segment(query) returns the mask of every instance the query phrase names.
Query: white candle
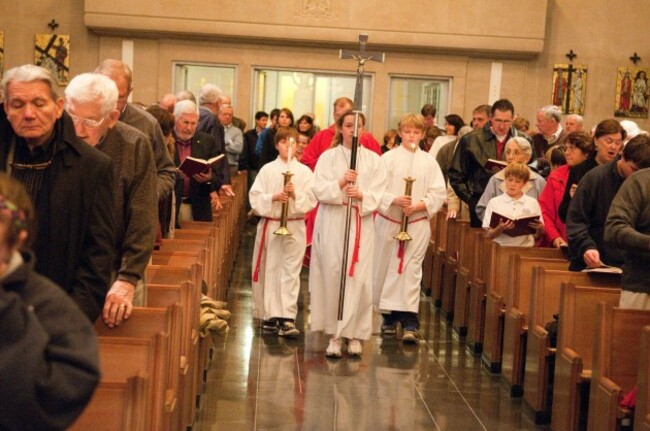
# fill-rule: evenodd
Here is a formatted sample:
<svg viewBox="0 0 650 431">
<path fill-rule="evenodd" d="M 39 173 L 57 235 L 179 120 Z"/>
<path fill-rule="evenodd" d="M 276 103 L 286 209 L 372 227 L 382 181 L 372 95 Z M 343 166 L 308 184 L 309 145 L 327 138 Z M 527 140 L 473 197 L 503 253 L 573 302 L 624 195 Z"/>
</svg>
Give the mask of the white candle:
<svg viewBox="0 0 650 431">
<path fill-rule="evenodd" d="M 292 158 L 292 154 L 293 146 L 295 145 L 295 141 L 294 138 L 290 138 L 289 140 L 288 157 L 287 161 L 287 165 L 288 167 L 291 162 Z"/>
</svg>

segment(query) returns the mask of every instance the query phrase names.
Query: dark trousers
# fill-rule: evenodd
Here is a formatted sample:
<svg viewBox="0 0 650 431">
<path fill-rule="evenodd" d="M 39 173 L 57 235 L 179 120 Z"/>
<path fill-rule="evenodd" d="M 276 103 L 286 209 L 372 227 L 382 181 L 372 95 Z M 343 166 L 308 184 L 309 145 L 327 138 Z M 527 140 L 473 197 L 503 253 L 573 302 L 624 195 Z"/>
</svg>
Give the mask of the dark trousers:
<svg viewBox="0 0 650 431">
<path fill-rule="evenodd" d="M 418 329 L 419 325 L 418 314 L 410 312 L 402 311 L 391 311 L 389 315 L 389 313 L 382 314 L 385 325 L 396 325 L 399 321 L 403 328 L 411 328 Z"/>
</svg>

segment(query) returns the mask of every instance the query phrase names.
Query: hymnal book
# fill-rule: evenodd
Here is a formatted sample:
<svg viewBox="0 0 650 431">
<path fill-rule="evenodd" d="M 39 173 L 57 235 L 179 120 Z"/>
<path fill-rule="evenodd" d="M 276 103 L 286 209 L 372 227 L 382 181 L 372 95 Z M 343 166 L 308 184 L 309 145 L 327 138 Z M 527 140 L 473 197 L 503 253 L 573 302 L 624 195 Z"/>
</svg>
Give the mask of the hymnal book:
<svg viewBox="0 0 650 431">
<path fill-rule="evenodd" d="M 495 173 L 503 169 L 507 166 L 507 162 L 500 160 L 492 159 L 488 159 L 488 161 L 484 164 L 484 168 L 488 171 Z"/>
<path fill-rule="evenodd" d="M 602 263 L 599 267 L 593 268 L 586 268 L 582 270 L 582 272 L 593 273 L 603 273 L 618 274 L 622 274 L 622 269 L 618 267 L 610 266 L 609 266 Z"/>
<path fill-rule="evenodd" d="M 490 228 L 494 228 L 498 226 L 500 220 L 513 221 L 515 226 L 512 229 L 504 230 L 503 234 L 513 237 L 527 235 L 535 235 L 536 230 L 528 226 L 532 222 L 538 221 L 541 215 L 527 215 L 520 217 L 507 217 L 493 211 L 490 221 Z"/>
<path fill-rule="evenodd" d="M 205 172 L 211 167 L 215 167 L 220 160 L 225 156 L 225 154 L 221 154 L 207 160 L 201 159 L 188 156 L 178 168 L 181 171 L 188 176 L 193 176 L 193 175 Z"/>
</svg>

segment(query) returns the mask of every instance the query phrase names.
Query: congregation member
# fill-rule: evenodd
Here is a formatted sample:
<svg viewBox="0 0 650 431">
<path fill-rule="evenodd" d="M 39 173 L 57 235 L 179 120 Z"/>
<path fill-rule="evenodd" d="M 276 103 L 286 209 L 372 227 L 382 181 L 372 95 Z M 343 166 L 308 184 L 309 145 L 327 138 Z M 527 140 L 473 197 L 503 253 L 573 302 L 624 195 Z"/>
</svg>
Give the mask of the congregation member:
<svg viewBox="0 0 650 431">
<path fill-rule="evenodd" d="M 461 213 L 461 209 L 463 209 L 463 215 L 465 218 L 469 217 L 467 211 L 467 205 L 462 203 L 454 191 L 449 182 L 448 174 L 458 142 L 458 140 L 473 130 L 471 126 L 465 125 L 458 132 L 457 140 L 449 142 L 442 147 L 436 156 L 436 160 L 444 177 L 447 191 L 447 199 L 446 203 L 447 213 L 446 219 L 454 219 Z"/>
<path fill-rule="evenodd" d="M 233 114 L 231 122 L 233 126 L 239 129 L 243 134 L 246 129 L 246 122 L 242 119 L 234 115 L 234 105 L 230 96 L 223 94 L 220 98 L 220 105 L 228 105 L 233 107 Z"/>
<path fill-rule="evenodd" d="M 381 151 L 383 154 L 392 149 L 397 147 L 396 140 L 398 133 L 396 129 L 390 129 L 384 133 L 383 144 L 381 147 Z"/>
<path fill-rule="evenodd" d="M 475 130 L 482 129 L 489 121 L 492 114 L 492 106 L 487 104 L 483 104 L 476 107 L 472 112 L 472 118 L 471 125 Z"/>
<path fill-rule="evenodd" d="M 238 169 L 238 165 L 239 157 L 243 149 L 243 134 L 241 130 L 232 123 L 234 111 L 232 105 L 222 104 L 219 108 L 218 119 L 224 129 L 225 143 L 225 150 L 230 170 L 236 172 Z"/>
<path fill-rule="evenodd" d="M 422 264 L 429 242 L 431 231 L 429 220 L 435 215 L 445 201 L 446 195 L 445 180 L 435 159 L 428 153 L 419 149 L 419 143 L 424 135 L 425 127 L 424 120 L 420 115 L 408 114 L 399 119 L 398 128 L 403 143 L 394 150 L 383 154 L 382 159 L 386 166 L 388 182 L 385 192 L 380 202 L 375 220 L 374 284 L 373 303 L 382 314 L 383 320 L 381 331 L 383 336 L 395 336 L 396 324 L 400 323 L 403 329 L 402 342 L 414 342 L 418 341 L 419 321 L 418 317 L 422 272 Z M 408 234 L 412 240 L 406 241 L 399 241 L 395 239 L 401 228 L 401 220 L 403 216 L 408 217 Z M 411 194 L 405 194 L 405 178 L 413 178 Z"/>
<path fill-rule="evenodd" d="M 66 430 L 81 413 L 90 400 L 100 377 L 97 337 L 91 324 L 83 313 L 60 287 L 34 271 L 35 256 L 26 247 L 33 238 L 35 227 L 35 215 L 28 193 L 20 182 L 3 173 L 0 177 L 0 334 L 0 430 Z"/>
<path fill-rule="evenodd" d="M 474 131 L 462 137 L 459 141 L 448 173 L 451 186 L 458 197 L 468 205 L 470 213 L 470 223 L 472 227 L 480 227 L 482 223 L 476 212 L 476 205 L 481 197 L 490 178 L 494 172 L 485 167 L 489 159 L 503 160 L 505 144 L 510 138 L 521 135 L 512 126 L 514 115 L 514 106 L 508 99 L 500 99 L 492 105 L 489 120 L 483 128 Z"/>
<path fill-rule="evenodd" d="M 437 115 L 437 110 L 434 105 L 428 103 L 423 105 L 420 112 L 424 119 L 425 125 L 427 127 L 434 127 L 440 129 L 437 124 L 437 120 L 436 113 Z"/>
<path fill-rule="evenodd" d="M 560 219 L 566 223 L 568 208 L 577 186 L 586 173 L 598 166 L 610 163 L 617 158 L 621 151 L 626 134 L 619 122 L 613 119 L 607 119 L 600 122 L 596 127 L 593 136 L 593 151 L 586 160 L 571 169 L 566 184 L 564 194 L 558 212 Z"/>
<path fill-rule="evenodd" d="M 623 252 L 621 248 L 612 246 L 604 242 L 605 223 L 610 206 L 616 194 L 627 177 L 637 170 L 650 167 L 650 141 L 642 135 L 628 142 L 620 156 L 608 163 L 595 167 L 586 174 L 578 184 L 569 206 L 566 222 L 570 265 L 569 269 L 573 271 L 580 271 L 586 268 L 597 268 L 604 265 L 617 267 L 621 267 L 624 263 Z"/>
<path fill-rule="evenodd" d="M 118 90 L 114 82 L 103 75 L 87 73 L 72 78 L 65 91 L 67 112 L 72 118 L 77 136 L 87 144 L 97 149 L 111 158 L 115 186 L 113 190 L 113 203 L 115 211 L 115 249 L 114 272 L 103 310 L 103 320 L 110 327 L 118 325 L 130 316 L 133 306 L 146 306 L 145 271 L 153 250 L 158 218 L 158 204 L 156 193 L 156 173 L 153 152 L 146 136 L 135 128 L 118 121 L 120 113 L 117 109 Z"/>
<path fill-rule="evenodd" d="M 539 109 L 536 114 L 536 123 L 537 133 L 533 134 L 531 137 L 535 158 L 544 158 L 547 150 L 554 145 L 562 145 L 566 136 L 567 132 L 562 129 L 561 122 L 561 112 L 560 108 L 554 105 L 548 105 Z"/>
<path fill-rule="evenodd" d="M 264 140 L 266 136 L 269 132 L 277 127 L 277 123 L 280 112 L 281 109 L 275 108 L 270 111 L 269 116 L 269 121 L 270 121 L 264 129 L 262 129 L 258 136 L 258 139 L 256 144 L 255 151 L 258 157 L 261 157 L 262 153 L 262 149 Z"/>
<path fill-rule="evenodd" d="M 337 132 L 332 147 L 321 154 L 316 166 L 313 191 L 320 203 L 314 227 L 309 282 L 311 294 L 311 330 L 322 331 L 331 336 L 325 355 L 334 358 L 342 357 L 343 339 L 347 339 L 347 354 L 353 356 L 361 356 L 363 348 L 362 341 L 370 338 L 372 334 L 373 306 L 372 295 L 373 255 L 374 247 L 373 214 L 377 209 L 384 194 L 387 181 L 385 164 L 377 154 L 359 145 L 356 170 L 349 169 L 355 122 L 353 111 L 347 111 L 339 116 L 336 124 Z M 348 249 L 347 268 L 342 268 L 342 260 L 348 199 L 352 204 Z M 339 287 L 332 283 L 343 278 L 346 284 L 342 320 L 338 321 Z"/>
<path fill-rule="evenodd" d="M 442 147 L 448 143 L 457 141 L 458 137 L 458 132 L 465 124 L 463 118 L 456 114 L 450 114 L 445 117 L 445 135 L 440 136 L 435 139 L 428 152 L 435 158 Z"/>
<path fill-rule="evenodd" d="M 513 121 L 513 127 L 520 131 L 523 134 L 527 136 L 529 134 L 530 130 L 530 124 L 529 120 L 524 117 L 520 116 L 517 116 Z"/>
<path fill-rule="evenodd" d="M 221 180 L 217 169 L 208 168 L 205 172 L 198 173 L 190 177 L 180 172 L 175 186 L 176 212 L 176 227 L 180 228 L 183 221 L 212 221 L 212 211 L 222 209 L 218 193 L 221 186 Z M 199 113 L 196 104 L 189 100 L 184 100 L 176 104 L 174 113 L 175 121 L 173 133 L 176 145 L 174 161 L 178 167 L 189 156 L 206 160 L 221 154 L 213 136 L 197 130 L 199 118 Z"/>
<path fill-rule="evenodd" d="M 294 156 L 298 161 L 302 162 L 302 157 L 304 153 L 304 151 L 307 147 L 308 146 L 310 141 L 310 137 L 306 134 L 301 132 L 299 132 L 297 141 L 296 142 L 296 147 Z"/>
<path fill-rule="evenodd" d="M 154 153 L 157 176 L 157 196 L 159 201 L 164 199 L 172 192 L 176 175 L 176 169 L 171 159 L 171 155 L 166 150 L 165 141 L 159 125 L 155 118 L 143 109 L 136 105 L 128 102 L 129 97 L 133 91 L 133 75 L 130 67 L 121 61 L 113 59 L 106 59 L 96 68 L 94 72 L 106 76 L 115 82 L 118 92 L 117 108 L 120 113 L 119 120 L 143 132 L 148 138 Z"/>
<path fill-rule="evenodd" d="M 296 121 L 297 127 L 299 132 L 307 135 L 310 139 L 314 136 L 317 131 L 314 124 L 314 120 L 312 116 L 304 114 Z"/>
<path fill-rule="evenodd" d="M 568 133 L 574 132 L 583 131 L 583 124 L 584 122 L 583 117 L 577 114 L 569 114 L 565 119 L 564 130 Z"/>
<path fill-rule="evenodd" d="M 177 100 L 176 101 L 176 96 L 172 93 L 168 93 L 163 96 L 158 103 L 158 106 L 170 113 L 173 114 L 174 107 Z"/>
<path fill-rule="evenodd" d="M 64 110 L 64 100 L 57 93 L 56 78 L 46 69 L 28 64 L 5 71 L 2 88 L 5 99 L 0 115 L 0 169 L 23 183 L 27 189 L 38 215 L 34 238 L 35 270 L 63 288 L 73 299 L 89 319 L 94 322 L 103 309 L 114 261 L 114 232 L 113 177 L 110 158 L 87 145 L 76 136 L 72 119 Z"/>
<path fill-rule="evenodd" d="M 507 142 L 505 148 L 505 160 L 508 165 L 515 163 L 522 163 L 527 165 L 531 159 L 533 151 L 531 144 L 528 140 L 522 137 L 514 137 Z M 476 206 L 476 213 L 480 220 L 483 221 L 486 206 L 491 199 L 504 193 L 506 189 L 504 169 L 491 176 L 487 184 L 483 193 Z M 545 187 L 546 181 L 538 174 L 531 170 L 528 181 L 523 188 L 523 193 L 537 200 Z"/>
<path fill-rule="evenodd" d="M 487 204 L 482 226 L 487 230 L 487 236 L 503 246 L 533 247 L 535 243 L 543 234 L 544 226 L 539 205 L 537 200 L 525 194 L 523 189 L 529 182 L 531 171 L 525 163 L 515 162 L 503 169 L 505 180 L 505 190 L 503 194 L 493 197 Z M 508 235 L 508 231 L 515 228 L 515 219 L 538 216 L 536 220 L 529 223 L 528 227 L 532 229 L 535 233 L 513 236 Z M 499 218 L 497 225 L 491 223 L 493 212 L 508 218 Z"/>
<path fill-rule="evenodd" d="M 163 200 L 159 201 L 158 208 L 161 231 L 157 234 L 155 246 L 162 246 L 162 238 L 173 238 L 175 222 L 175 203 L 174 193 L 172 193 Z M 167 149 L 168 153 L 173 155 L 175 151 L 175 141 L 172 133 L 174 125 L 174 118 L 173 113 L 166 110 L 160 106 L 156 105 L 152 105 L 145 110 L 157 120 L 161 128 Z"/>
<path fill-rule="evenodd" d="M 298 132 L 293 128 L 280 127 L 274 136 L 275 144 L 279 154 L 275 160 L 262 167 L 249 193 L 250 204 L 255 214 L 261 217 L 257 227 L 252 266 L 253 318 L 262 320 L 262 330 L 269 332 L 274 332 L 283 337 L 296 338 L 301 333 L 294 322 L 298 311 L 298 299 L 300 291 L 300 273 L 305 252 L 306 230 L 304 219 L 305 214 L 316 206 L 316 200 L 312 191 L 313 183 L 313 172 L 293 157 L 295 149 L 290 140 L 298 141 Z M 280 228 L 283 210 L 283 205 L 287 205 L 286 231 L 282 235 L 274 233 Z M 285 185 L 285 175 L 290 175 L 289 180 Z"/>
<path fill-rule="evenodd" d="M 277 158 L 278 152 L 273 143 L 275 134 L 279 127 L 284 127 L 295 128 L 293 112 L 287 108 L 281 108 L 274 128 L 270 128 L 262 137 L 262 151 L 260 157 L 260 164 L 263 166 L 276 158 Z"/>
<path fill-rule="evenodd" d="M 545 226 L 545 237 L 546 243 L 556 248 L 567 246 L 566 225 L 560 218 L 559 213 L 559 208 L 564 194 L 570 171 L 574 167 L 585 161 L 589 155 L 593 150 L 593 144 L 590 136 L 583 132 L 577 132 L 570 132 L 566 137 L 563 150 L 564 152 L 565 164 L 552 171 L 547 179 L 546 185 L 539 197 L 539 203 L 541 208 Z"/>
<path fill-rule="evenodd" d="M 240 153 L 238 168 L 241 171 L 248 171 L 248 189 L 249 191 L 260 168 L 259 158 L 255 150 L 256 143 L 260 134 L 265 128 L 268 121 L 268 114 L 262 110 L 255 113 L 255 127 L 245 132 L 243 136 L 244 143 L 241 155 Z"/>
<path fill-rule="evenodd" d="M 353 101 L 346 97 L 340 97 L 335 100 L 333 106 L 333 111 L 334 123 L 327 128 L 322 130 L 315 134 L 311 140 L 309 145 L 305 150 L 303 155 L 302 162 L 314 170 L 321 154 L 332 146 L 336 131 L 336 124 L 343 113 L 353 109 Z M 368 132 L 363 132 L 359 134 L 359 143 L 379 155 L 382 154 L 380 146 L 372 134 Z"/>
<path fill-rule="evenodd" d="M 650 310 L 650 287 L 647 283 L 650 267 L 650 169 L 646 168 L 631 175 L 623 184 L 612 202 L 607 218 L 605 229 L 605 242 L 607 246 L 619 249 L 623 252 L 624 260 L 622 279 L 622 290 L 619 307 Z M 639 136 L 632 139 L 645 141 L 645 150 L 650 152 L 650 138 L 646 136 Z M 650 159 L 650 153 L 646 157 Z"/>
<path fill-rule="evenodd" d="M 223 92 L 220 87 L 210 83 L 206 83 L 201 88 L 199 99 L 199 119 L 197 131 L 210 135 L 214 138 L 218 154 L 224 154 L 226 151 L 225 136 L 225 129 L 220 123 L 217 117 L 223 96 Z M 225 158 L 220 161 L 216 171 L 216 175 L 222 184 L 221 189 L 227 196 L 234 196 L 234 192 L 232 188 L 229 160 Z M 220 202 L 217 208 L 221 208 Z M 197 100 L 192 100 L 195 104 Z"/>
</svg>

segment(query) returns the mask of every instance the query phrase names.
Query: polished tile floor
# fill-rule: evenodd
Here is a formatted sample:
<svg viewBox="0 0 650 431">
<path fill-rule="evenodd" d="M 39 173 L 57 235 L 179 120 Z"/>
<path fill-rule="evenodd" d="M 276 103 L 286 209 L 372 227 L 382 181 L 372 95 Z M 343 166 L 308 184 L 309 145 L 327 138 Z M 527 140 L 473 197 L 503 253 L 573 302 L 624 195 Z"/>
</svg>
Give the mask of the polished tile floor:
<svg viewBox="0 0 650 431">
<path fill-rule="evenodd" d="M 298 340 L 288 340 L 261 334 L 258 322 L 254 322 L 250 312 L 251 304 L 250 267 L 255 226 L 247 225 L 229 290 L 229 307 L 233 314 L 229 335 L 220 341 L 208 372 L 208 380 L 194 431 L 230 430 L 494 430 L 548 430 L 537 426 L 521 411 L 521 401 L 512 399 L 500 383 L 499 376 L 491 375 L 482 367 L 479 360 L 469 353 L 430 303 L 423 298 L 420 315 L 423 340 L 417 345 L 407 346 L 396 340 L 375 336 L 365 343 L 362 358 L 326 359 L 324 353 L 329 338 L 321 334 L 309 332 L 309 300 L 306 271 L 304 271 L 297 326 L 304 332 Z"/>
</svg>

